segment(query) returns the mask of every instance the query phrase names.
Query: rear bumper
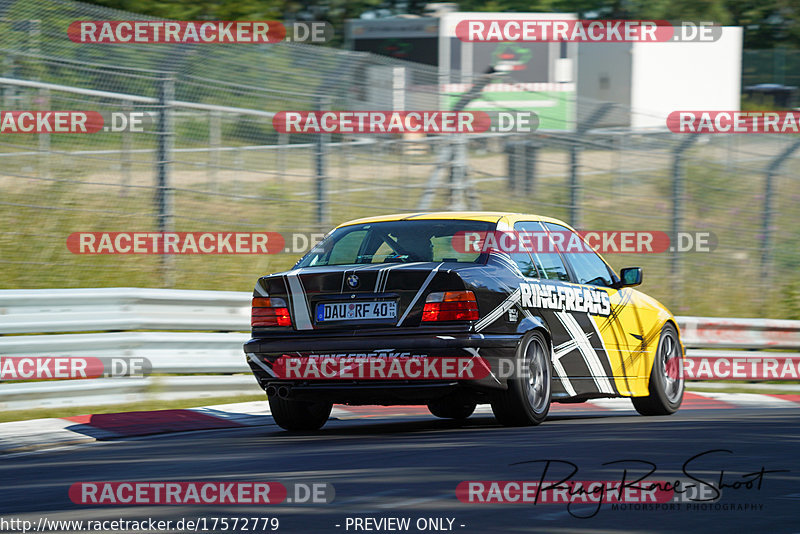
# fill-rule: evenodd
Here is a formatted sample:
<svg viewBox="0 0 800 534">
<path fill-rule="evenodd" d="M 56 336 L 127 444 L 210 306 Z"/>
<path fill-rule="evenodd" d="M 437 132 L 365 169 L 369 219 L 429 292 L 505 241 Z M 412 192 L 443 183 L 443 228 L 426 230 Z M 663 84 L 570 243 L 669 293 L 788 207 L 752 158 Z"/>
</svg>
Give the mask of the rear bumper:
<svg viewBox="0 0 800 534">
<path fill-rule="evenodd" d="M 493 334 L 457 333 L 456 334 L 398 335 L 267 339 L 257 337 L 245 343 L 244 350 L 248 357 L 248 363 L 262 388 L 279 388 L 291 398 L 303 400 L 328 400 L 339 403 L 360 404 L 414 404 L 461 392 L 479 395 L 483 392 L 507 388 L 505 380 L 492 374 L 477 380 L 319 380 L 288 380 L 278 377 L 272 370 L 272 363 L 283 355 L 298 355 L 321 354 L 343 356 L 377 352 L 412 353 L 417 356 L 444 357 L 470 357 L 478 355 L 487 361 L 492 369 L 497 369 L 499 358 L 513 358 L 522 335 L 516 334 Z"/>
<path fill-rule="evenodd" d="M 515 348 L 522 335 L 516 334 L 493 334 L 458 333 L 452 334 L 402 335 L 330 337 L 305 337 L 272 339 L 264 338 L 253 338 L 244 344 L 245 353 L 263 354 L 303 352 L 350 352 L 388 348 L 410 350 L 442 350 L 468 348 Z"/>
</svg>

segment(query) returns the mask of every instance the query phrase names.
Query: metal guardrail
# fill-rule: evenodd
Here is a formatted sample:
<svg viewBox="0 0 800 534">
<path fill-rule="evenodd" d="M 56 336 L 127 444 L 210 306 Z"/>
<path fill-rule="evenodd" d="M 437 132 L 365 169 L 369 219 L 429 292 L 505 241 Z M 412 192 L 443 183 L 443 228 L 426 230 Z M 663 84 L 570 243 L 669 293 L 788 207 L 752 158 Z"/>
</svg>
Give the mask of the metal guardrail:
<svg viewBox="0 0 800 534">
<path fill-rule="evenodd" d="M 764 319 L 725 318 L 709 317 L 677 317 L 681 331 L 682 340 L 687 347 L 696 348 L 776 349 L 800 349 L 800 321 Z"/>
<path fill-rule="evenodd" d="M 199 331 L 248 331 L 251 294 L 239 292 L 149 289 L 145 288 L 93 288 L 85 289 L 11 290 L 0 291 L 0 334 L 11 334 L 143 330 L 176 331 L 194 330 Z"/>
<path fill-rule="evenodd" d="M 2 385 L 0 396 L 0 411 L 67 407 L 76 406 L 109 405 L 144 401 L 165 401 L 247 395 L 263 395 L 263 391 L 250 374 L 244 375 L 161 376 L 140 378 L 115 378 L 35 382 L 25 383 L 19 382 Z"/>
<path fill-rule="evenodd" d="M 196 375 L 192 376 L 153 376 L 145 378 L 113 378 L 67 381 L 19 382 L 0 385 L 0 411 L 54 406 L 111 404 L 150 399 L 165 400 L 261 393 L 246 364 L 241 345 L 248 339 L 250 294 L 241 292 L 154 289 L 140 288 L 93 288 L 87 289 L 0 290 L 0 356 L 65 356 L 147 358 L 155 375 Z M 799 355 L 794 353 L 762 352 L 766 349 L 800 350 L 800 321 L 701 317 L 677 317 L 688 358 L 713 361 L 722 356 L 738 356 L 749 359 L 767 357 L 796 362 Z"/>
</svg>

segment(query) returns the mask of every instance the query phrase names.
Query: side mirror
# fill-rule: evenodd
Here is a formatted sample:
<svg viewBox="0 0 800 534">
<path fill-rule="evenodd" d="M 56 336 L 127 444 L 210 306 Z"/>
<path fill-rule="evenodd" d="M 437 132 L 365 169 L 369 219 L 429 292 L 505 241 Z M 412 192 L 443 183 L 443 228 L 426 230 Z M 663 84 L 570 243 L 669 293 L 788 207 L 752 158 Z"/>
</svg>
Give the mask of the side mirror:
<svg viewBox="0 0 800 534">
<path fill-rule="evenodd" d="M 621 279 L 619 285 L 620 288 L 625 287 L 631 287 L 641 285 L 643 276 L 642 268 L 638 267 L 632 267 L 630 268 L 623 268 L 620 272 L 620 277 Z"/>
</svg>

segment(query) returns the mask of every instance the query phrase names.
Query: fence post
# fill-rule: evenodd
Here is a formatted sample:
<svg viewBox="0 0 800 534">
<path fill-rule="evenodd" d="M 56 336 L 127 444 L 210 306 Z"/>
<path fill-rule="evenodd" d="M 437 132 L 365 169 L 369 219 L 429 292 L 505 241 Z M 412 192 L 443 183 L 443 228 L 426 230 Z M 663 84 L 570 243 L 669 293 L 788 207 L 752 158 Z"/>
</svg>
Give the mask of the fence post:
<svg viewBox="0 0 800 534">
<path fill-rule="evenodd" d="M 315 223 L 320 231 L 326 231 L 329 224 L 329 217 L 327 201 L 327 181 L 326 172 L 327 144 L 329 141 L 329 134 L 320 133 L 316 135 L 316 139 L 314 157 L 315 171 L 316 205 Z M 330 99 L 326 97 L 317 97 L 316 102 L 316 107 L 317 111 L 324 111 L 330 108 Z"/>
<path fill-rule="evenodd" d="M 132 155 L 131 151 L 133 147 L 133 135 L 128 127 L 122 132 L 121 143 L 121 151 L 122 149 L 120 164 L 122 181 L 121 183 L 120 196 L 125 197 L 128 193 L 128 187 L 131 182 Z M 122 106 L 125 113 L 130 116 L 134 109 L 133 103 L 129 100 L 124 100 Z"/>
<path fill-rule="evenodd" d="M 774 180 L 779 168 L 800 146 L 800 139 L 797 139 L 768 164 L 765 175 L 764 196 L 762 219 L 762 236 L 760 268 L 765 297 L 764 303 L 770 302 L 769 297 L 773 273 L 772 258 L 772 246 L 775 190 Z M 761 313 L 767 313 L 766 305 Z"/>
<path fill-rule="evenodd" d="M 517 191 L 520 180 L 519 178 L 523 171 L 521 161 L 524 157 L 524 149 L 523 142 L 513 137 L 512 140 L 508 141 L 505 146 L 505 151 L 507 155 L 507 186 L 510 191 Z"/>
<path fill-rule="evenodd" d="M 50 156 L 51 146 L 51 138 L 49 133 L 40 133 L 38 136 L 38 149 L 40 153 L 39 157 L 38 176 L 44 178 L 50 178 L 51 172 L 51 160 Z M 50 90 L 45 88 L 40 88 L 38 92 L 38 109 L 43 110 L 50 110 Z"/>
<path fill-rule="evenodd" d="M 536 163 L 538 158 L 539 144 L 536 140 L 530 139 L 525 142 L 524 160 L 523 191 L 526 196 L 532 194 L 534 189 L 536 174 Z"/>
<path fill-rule="evenodd" d="M 3 109 L 9 110 L 16 109 L 16 96 L 17 88 L 12 85 L 3 85 Z M 3 77 L 8 78 L 12 78 L 16 77 L 16 56 L 12 53 L 5 53 L 3 59 Z"/>
<path fill-rule="evenodd" d="M 569 218 L 571 227 L 579 230 L 582 224 L 581 203 L 581 185 L 578 171 L 579 167 L 578 156 L 579 148 L 577 140 L 570 143 L 569 152 L 570 184 L 569 183 L 570 197 L 570 214 Z"/>
<path fill-rule="evenodd" d="M 218 186 L 217 173 L 221 165 L 220 151 L 221 141 L 221 128 L 222 116 L 220 111 L 211 111 L 209 114 L 209 160 L 207 164 L 207 176 L 213 191 L 218 191 Z"/>
<path fill-rule="evenodd" d="M 682 232 L 684 212 L 685 193 L 684 172 L 684 155 L 686 150 L 697 140 L 698 136 L 690 135 L 682 140 L 675 149 L 673 153 L 673 163 L 672 176 L 673 180 L 672 203 L 672 221 L 670 271 L 672 282 L 672 293 L 675 305 L 679 306 L 682 302 L 682 292 L 683 284 L 680 257 L 681 252 L 678 250 L 679 236 Z"/>
<path fill-rule="evenodd" d="M 570 194 L 570 224 L 573 228 L 580 229 L 582 225 L 582 186 L 579 175 L 579 157 L 582 140 L 581 138 L 618 104 L 612 103 L 602 103 L 596 107 L 588 117 L 577 125 L 575 135 L 569 140 L 569 156 L 570 178 L 569 186 Z"/>
<path fill-rule="evenodd" d="M 174 99 L 174 78 L 169 75 L 158 80 L 158 123 L 156 155 L 156 193 L 155 198 L 158 232 L 167 232 L 172 231 L 173 217 L 173 207 L 172 190 L 170 180 L 170 173 L 174 135 L 172 120 L 171 103 Z M 163 285 L 171 288 L 174 284 L 174 274 L 172 270 L 172 263 L 170 255 L 162 254 L 161 261 Z"/>
<path fill-rule="evenodd" d="M 290 138 L 288 133 L 280 132 L 278 136 L 277 164 L 278 178 L 279 183 L 283 183 L 287 170 L 287 148 Z"/>
<path fill-rule="evenodd" d="M 472 186 L 467 184 L 467 141 L 463 134 L 453 136 L 453 157 L 450 169 L 450 195 L 448 209 L 454 211 L 459 211 L 468 207 L 472 209 L 472 202 L 476 200 L 471 191 L 466 190 Z"/>
<path fill-rule="evenodd" d="M 453 145 L 449 138 L 441 137 L 438 141 L 438 152 L 434 169 L 429 177 L 417 207 L 421 211 L 428 211 L 433 204 L 444 172 L 449 170 L 453 153 Z"/>
</svg>

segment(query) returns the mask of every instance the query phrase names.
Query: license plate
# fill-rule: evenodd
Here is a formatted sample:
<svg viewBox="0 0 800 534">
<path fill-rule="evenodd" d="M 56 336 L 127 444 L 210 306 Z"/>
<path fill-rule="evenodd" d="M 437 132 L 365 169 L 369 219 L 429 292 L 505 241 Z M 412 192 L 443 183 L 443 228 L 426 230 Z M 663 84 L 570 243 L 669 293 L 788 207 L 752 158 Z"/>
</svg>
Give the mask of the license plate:
<svg viewBox="0 0 800 534">
<path fill-rule="evenodd" d="M 393 301 L 362 301 L 358 302 L 325 303 L 317 305 L 316 314 L 316 318 L 317 322 L 349 320 L 390 319 L 396 318 L 397 314 L 397 304 Z"/>
</svg>

